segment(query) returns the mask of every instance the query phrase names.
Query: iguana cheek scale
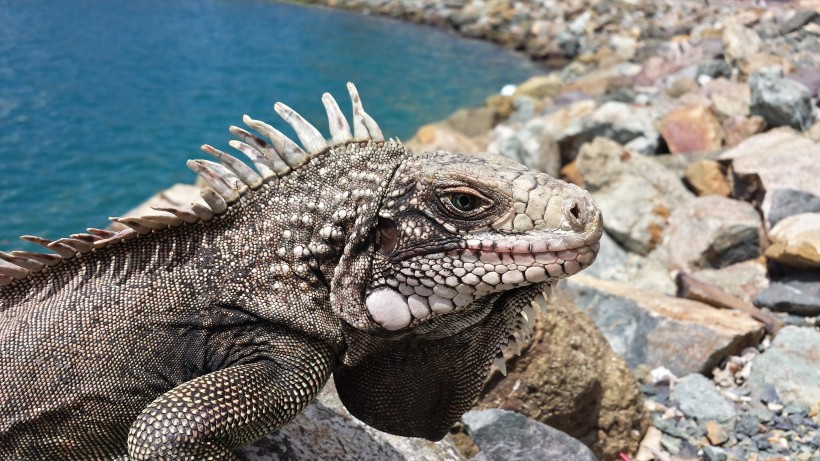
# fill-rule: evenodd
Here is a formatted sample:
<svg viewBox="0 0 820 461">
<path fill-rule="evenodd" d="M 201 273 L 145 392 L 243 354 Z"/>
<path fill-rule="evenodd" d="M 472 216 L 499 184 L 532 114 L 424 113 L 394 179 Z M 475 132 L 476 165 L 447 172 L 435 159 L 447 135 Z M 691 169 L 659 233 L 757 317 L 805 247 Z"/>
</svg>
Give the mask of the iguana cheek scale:
<svg viewBox="0 0 820 461">
<path fill-rule="evenodd" d="M 399 435 L 440 439 L 475 399 L 493 362 L 503 370 L 502 349 L 514 349 L 531 333 L 536 307 L 543 307 L 551 284 L 588 266 L 594 260 L 602 230 L 600 213 L 587 192 L 493 154 L 411 153 L 397 141 L 385 140 L 377 124 L 364 110 L 355 87 L 348 85 L 353 107 L 352 127 L 330 95 L 323 96 L 332 138 L 328 140 L 292 109 L 278 102 L 273 108 L 296 132 L 300 146 L 271 125 L 245 116 L 244 123 L 258 134 L 233 126 L 231 146 L 247 157 L 251 166 L 206 144 L 202 149 L 220 161 L 192 160 L 187 164 L 208 183 L 201 193 L 206 205 L 162 208 L 152 216 L 111 218 L 128 228 L 119 232 L 96 229 L 54 241 L 32 236 L 22 237 L 54 253 L 0 252 L 0 396 L 0 459 L 233 459 L 230 449 L 253 442 L 291 419 L 315 396 L 333 372 L 340 397 L 351 413 L 376 428 Z"/>
</svg>

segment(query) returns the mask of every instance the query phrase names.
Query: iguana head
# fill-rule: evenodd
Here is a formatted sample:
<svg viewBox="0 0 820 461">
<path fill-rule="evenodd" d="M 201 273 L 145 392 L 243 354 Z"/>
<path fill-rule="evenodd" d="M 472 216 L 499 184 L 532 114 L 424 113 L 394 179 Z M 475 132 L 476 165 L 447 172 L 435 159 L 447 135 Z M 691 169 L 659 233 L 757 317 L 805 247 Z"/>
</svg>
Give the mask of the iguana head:
<svg viewBox="0 0 820 461">
<path fill-rule="evenodd" d="M 368 250 L 369 269 L 366 289 L 335 301 L 359 304 L 358 316 L 348 320 L 348 348 L 344 366 L 335 373 L 340 398 L 355 416 L 386 432 L 439 440 L 476 398 L 492 363 L 504 366 L 500 358 L 503 347 L 513 347 L 531 332 L 534 299 L 559 279 L 576 273 L 594 262 L 602 232 L 602 216 L 589 194 L 576 186 L 534 171 L 498 155 L 429 152 L 407 158 L 393 175 L 377 213 L 372 244 Z"/>
</svg>

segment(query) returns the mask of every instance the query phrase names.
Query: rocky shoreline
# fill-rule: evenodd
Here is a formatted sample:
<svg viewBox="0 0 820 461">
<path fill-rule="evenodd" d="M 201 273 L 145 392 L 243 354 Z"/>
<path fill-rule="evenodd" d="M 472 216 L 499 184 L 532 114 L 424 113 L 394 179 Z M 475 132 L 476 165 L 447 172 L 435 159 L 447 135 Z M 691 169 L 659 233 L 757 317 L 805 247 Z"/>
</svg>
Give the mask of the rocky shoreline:
<svg viewBox="0 0 820 461">
<path fill-rule="evenodd" d="M 401 440 L 364 428 L 343 411 L 329 385 L 322 398 L 290 425 L 244 453 L 246 459 L 420 459 L 781 460 L 820 461 L 820 108 L 820 2 L 679 2 L 655 0 L 592 1 L 430 0 L 323 0 L 302 2 L 356 10 L 452 29 L 464 35 L 494 41 L 550 63 L 555 70 L 489 97 L 483 107 L 463 109 L 444 121 L 423 127 L 406 144 L 414 150 L 495 151 L 534 168 L 582 185 L 591 192 L 604 213 L 606 231 L 598 261 L 584 273 L 558 285 L 548 314 L 538 320 L 534 337 L 520 355 L 507 357 L 508 377 L 493 373 L 479 402 L 459 427 L 441 443 Z M 154 200 L 187 203 L 194 187 L 178 189 Z"/>
</svg>

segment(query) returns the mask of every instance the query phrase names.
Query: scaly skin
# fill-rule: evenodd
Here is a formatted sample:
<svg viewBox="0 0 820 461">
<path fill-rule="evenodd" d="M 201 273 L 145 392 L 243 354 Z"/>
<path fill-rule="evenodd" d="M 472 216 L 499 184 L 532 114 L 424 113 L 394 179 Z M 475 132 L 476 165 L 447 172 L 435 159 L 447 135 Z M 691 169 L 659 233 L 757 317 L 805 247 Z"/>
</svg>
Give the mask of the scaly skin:
<svg viewBox="0 0 820 461">
<path fill-rule="evenodd" d="M 240 129 L 231 128 L 244 142 L 231 144 L 251 158 L 255 172 L 207 146 L 228 168 L 199 161 L 190 165 L 211 184 L 202 192 L 210 208 L 172 209 L 162 217 L 118 219 L 132 228 L 115 235 L 100 230 L 45 244 L 61 256 L 16 252 L 0 256 L 14 265 L 0 265 L 0 386 L 0 459 L 232 459 L 231 449 L 250 443 L 289 421 L 315 396 L 333 372 L 341 398 L 354 415 L 379 429 L 402 435 L 440 439 L 473 401 L 496 356 L 527 334 L 533 315 L 530 304 L 548 285 L 589 265 L 596 255 L 602 226 L 599 212 L 585 191 L 497 156 L 430 153 L 415 156 L 396 141 L 384 141 L 376 124 L 363 112 L 355 89 L 351 88 L 354 110 L 353 137 L 332 98 L 325 96 L 333 138 L 328 144 L 296 114 L 279 104 L 276 111 L 295 127 L 305 151 L 265 125 L 246 118 L 248 125 L 271 138 L 270 143 Z"/>
</svg>

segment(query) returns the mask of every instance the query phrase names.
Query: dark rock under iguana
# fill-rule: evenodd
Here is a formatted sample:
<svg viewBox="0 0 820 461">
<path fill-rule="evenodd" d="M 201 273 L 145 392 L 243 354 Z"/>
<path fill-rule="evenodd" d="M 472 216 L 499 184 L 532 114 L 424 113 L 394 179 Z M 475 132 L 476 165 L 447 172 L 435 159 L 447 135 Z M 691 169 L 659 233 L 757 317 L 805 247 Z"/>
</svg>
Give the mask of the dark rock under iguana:
<svg viewBox="0 0 820 461">
<path fill-rule="evenodd" d="M 503 369 L 502 350 L 530 336 L 535 307 L 544 306 L 543 294 L 557 280 L 580 271 L 594 260 L 602 230 L 601 214 L 586 191 L 493 154 L 411 153 L 395 140 L 385 140 L 377 124 L 364 111 L 354 86 L 348 85 L 353 104 L 353 133 L 332 96 L 324 95 L 332 139 L 328 140 L 290 108 L 278 102 L 274 109 L 296 131 L 301 147 L 268 124 L 245 117 L 244 123 L 266 139 L 234 126 L 232 146 L 247 156 L 254 168 L 207 145 L 202 148 L 223 162 L 192 160 L 188 165 L 209 183 L 201 192 L 207 205 L 193 204 L 189 209 L 167 208 L 152 216 L 111 218 L 129 227 L 117 233 L 98 229 L 54 241 L 28 236 L 22 238 L 47 247 L 53 254 L 18 251 L 0 254 L 0 456 L 1 459 L 233 459 L 232 449 L 253 442 L 291 419 L 315 396 L 333 372 L 341 400 L 354 416 L 381 430 L 404 436 L 440 439 L 475 399 L 493 362 Z"/>
</svg>

